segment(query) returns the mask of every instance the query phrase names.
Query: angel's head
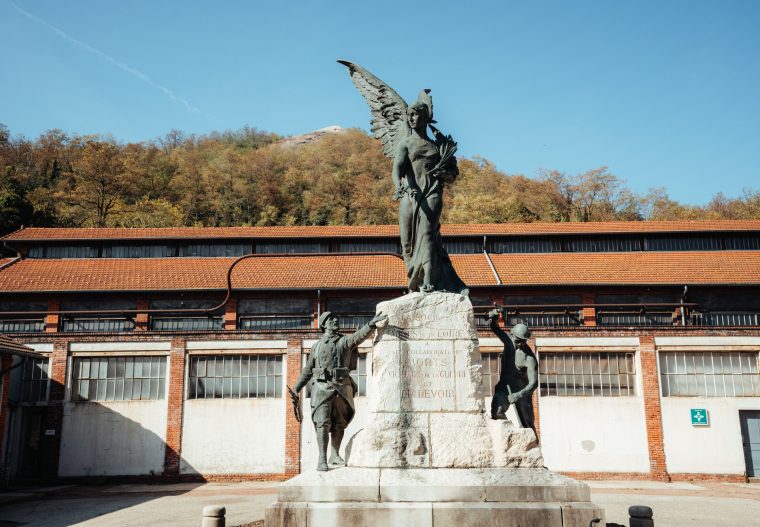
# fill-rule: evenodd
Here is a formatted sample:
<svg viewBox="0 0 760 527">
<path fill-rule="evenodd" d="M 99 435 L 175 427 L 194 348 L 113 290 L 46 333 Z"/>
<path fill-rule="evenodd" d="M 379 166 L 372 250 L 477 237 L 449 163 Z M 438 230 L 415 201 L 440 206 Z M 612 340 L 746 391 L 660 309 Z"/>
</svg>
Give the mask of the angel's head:
<svg viewBox="0 0 760 527">
<path fill-rule="evenodd" d="M 415 104 L 407 108 L 407 118 L 409 126 L 413 129 L 417 129 L 426 127 L 430 120 L 427 107 L 423 104 Z"/>
<path fill-rule="evenodd" d="M 425 88 L 419 95 L 415 103 L 409 106 L 407 110 L 407 118 L 410 128 L 417 129 L 420 127 L 425 127 L 431 122 L 433 122 L 433 108 L 432 99 L 429 94 L 430 90 Z"/>
</svg>

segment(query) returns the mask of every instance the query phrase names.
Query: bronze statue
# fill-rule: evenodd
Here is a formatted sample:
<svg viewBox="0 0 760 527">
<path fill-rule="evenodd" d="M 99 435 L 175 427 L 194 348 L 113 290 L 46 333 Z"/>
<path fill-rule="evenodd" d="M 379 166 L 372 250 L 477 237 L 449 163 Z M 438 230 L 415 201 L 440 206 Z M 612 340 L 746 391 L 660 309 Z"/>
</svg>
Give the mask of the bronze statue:
<svg viewBox="0 0 760 527">
<path fill-rule="evenodd" d="M 346 61 L 337 61 L 348 68 L 352 80 L 370 106 L 372 117 L 371 122 L 373 135 L 382 141 L 385 156 L 394 158 L 392 176 L 395 188 L 394 199 L 399 201 L 399 218 L 402 252 L 407 272 L 409 291 L 444 291 L 468 294 L 467 288 L 457 274 L 443 245 L 440 230 L 440 218 L 443 206 L 444 184 L 453 182 L 459 174 L 455 155 L 457 144 L 450 136 L 446 136 L 433 126 L 433 104 L 428 89 L 422 91 L 414 104 L 410 106 L 389 86 L 360 66 Z M 435 140 L 427 136 L 428 126 L 433 133 Z"/>
<path fill-rule="evenodd" d="M 355 412 L 354 405 L 354 396 L 359 388 L 348 373 L 356 368 L 358 356 L 357 347 L 379 323 L 388 318 L 385 314 L 379 313 L 352 335 L 344 336 L 338 332 L 339 326 L 337 316 L 327 310 L 319 318 L 319 326 L 325 332 L 312 349 L 304 369 L 291 394 L 297 420 L 300 416 L 298 392 L 311 381 L 311 415 L 315 428 L 319 452 L 318 471 L 328 471 L 327 451 L 328 437 L 332 448 L 328 464 L 337 467 L 346 465 L 339 452 L 345 429 L 353 418 Z"/>
<path fill-rule="evenodd" d="M 535 430 L 532 395 L 538 384 L 538 361 L 527 343 L 531 333 L 525 324 L 516 324 L 507 335 L 498 325 L 499 310 L 494 308 L 488 315 L 492 332 L 497 335 L 504 345 L 502 358 L 500 379 L 495 387 L 491 408 L 491 419 L 506 419 L 506 412 L 510 404 L 514 404 L 520 423 L 521 427 Z"/>
</svg>

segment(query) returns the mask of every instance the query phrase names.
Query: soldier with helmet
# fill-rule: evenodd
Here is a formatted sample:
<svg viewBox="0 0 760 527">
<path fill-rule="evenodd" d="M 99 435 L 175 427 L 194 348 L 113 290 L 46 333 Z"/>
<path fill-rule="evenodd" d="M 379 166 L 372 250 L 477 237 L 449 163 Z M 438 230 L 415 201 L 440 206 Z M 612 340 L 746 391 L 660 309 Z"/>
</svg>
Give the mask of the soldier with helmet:
<svg viewBox="0 0 760 527">
<path fill-rule="evenodd" d="M 535 431 L 532 395 L 538 384 L 538 361 L 526 341 L 530 338 L 530 332 L 526 324 L 516 324 L 507 335 L 499 326 L 498 321 L 500 311 L 496 309 L 488 313 L 491 329 L 504 344 L 504 348 L 502 357 L 500 378 L 495 387 L 491 408 L 491 419 L 506 419 L 506 412 L 510 404 L 514 404 L 522 428 L 531 428 Z"/>
<path fill-rule="evenodd" d="M 378 324 L 388 317 L 379 312 L 366 324 L 353 334 L 346 336 L 339 334 L 338 316 L 327 310 L 319 318 L 319 327 L 325 332 L 318 342 L 313 346 L 305 367 L 291 394 L 295 408 L 298 409 L 299 398 L 298 393 L 310 381 L 311 393 L 311 414 L 315 429 L 319 452 L 318 471 L 328 471 L 327 448 L 329 437 L 331 446 L 329 462 L 332 466 L 346 466 L 339 452 L 345 429 L 354 416 L 354 396 L 357 390 L 357 386 L 349 374 L 352 369 L 356 369 L 358 344 L 362 342 Z"/>
</svg>

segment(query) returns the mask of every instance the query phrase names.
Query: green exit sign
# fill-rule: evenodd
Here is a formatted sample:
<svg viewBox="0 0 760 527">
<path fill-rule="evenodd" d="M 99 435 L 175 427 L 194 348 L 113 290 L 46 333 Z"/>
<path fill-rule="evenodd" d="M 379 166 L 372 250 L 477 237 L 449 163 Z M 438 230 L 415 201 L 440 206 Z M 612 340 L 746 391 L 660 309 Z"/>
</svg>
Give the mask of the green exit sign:
<svg viewBox="0 0 760 527">
<path fill-rule="evenodd" d="M 706 409 L 690 409 L 691 417 L 691 424 L 694 426 L 709 426 L 709 417 L 708 413 Z"/>
</svg>

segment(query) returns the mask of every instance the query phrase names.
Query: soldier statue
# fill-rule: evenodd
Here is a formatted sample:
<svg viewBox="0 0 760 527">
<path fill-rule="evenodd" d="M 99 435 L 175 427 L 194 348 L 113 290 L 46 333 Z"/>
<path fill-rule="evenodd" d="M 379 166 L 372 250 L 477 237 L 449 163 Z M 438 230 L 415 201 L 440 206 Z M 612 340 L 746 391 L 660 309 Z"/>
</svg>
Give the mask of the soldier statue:
<svg viewBox="0 0 760 527">
<path fill-rule="evenodd" d="M 335 467 L 346 466 L 339 452 L 345 429 L 355 414 L 354 399 L 358 387 L 348 373 L 356 368 L 358 356 L 357 347 L 377 325 L 387 319 L 386 315 L 378 313 L 366 324 L 353 334 L 346 336 L 340 334 L 337 316 L 327 310 L 318 319 L 319 326 L 324 332 L 319 341 L 313 346 L 306 365 L 291 394 L 297 418 L 299 418 L 299 392 L 309 381 L 311 390 L 311 415 L 315 428 L 319 452 L 318 471 L 328 471 L 327 451 L 328 437 L 331 445 L 329 464 Z"/>
<path fill-rule="evenodd" d="M 514 404 L 520 423 L 521 427 L 535 430 L 532 400 L 532 394 L 538 383 L 538 362 L 533 352 L 527 344 L 530 332 L 526 324 L 516 324 L 508 334 L 499 327 L 498 322 L 500 310 L 496 309 L 488 313 L 491 329 L 504 344 L 501 366 L 500 378 L 495 387 L 491 408 L 491 419 L 506 419 L 506 412 L 510 404 Z M 504 317 L 506 321 L 506 312 Z"/>
</svg>

